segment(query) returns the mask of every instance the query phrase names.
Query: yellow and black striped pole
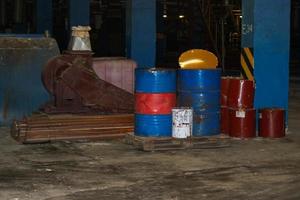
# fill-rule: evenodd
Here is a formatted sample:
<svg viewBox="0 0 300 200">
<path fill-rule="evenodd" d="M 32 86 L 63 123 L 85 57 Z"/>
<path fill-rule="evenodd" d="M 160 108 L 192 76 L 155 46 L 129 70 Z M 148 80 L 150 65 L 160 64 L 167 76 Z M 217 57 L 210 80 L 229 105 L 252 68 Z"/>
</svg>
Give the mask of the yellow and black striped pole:
<svg viewBox="0 0 300 200">
<path fill-rule="evenodd" d="M 245 47 L 247 48 L 242 48 L 241 55 L 241 60 L 242 72 L 242 76 L 246 79 L 250 80 L 254 80 L 254 59 L 253 48 L 249 48 Z"/>
</svg>

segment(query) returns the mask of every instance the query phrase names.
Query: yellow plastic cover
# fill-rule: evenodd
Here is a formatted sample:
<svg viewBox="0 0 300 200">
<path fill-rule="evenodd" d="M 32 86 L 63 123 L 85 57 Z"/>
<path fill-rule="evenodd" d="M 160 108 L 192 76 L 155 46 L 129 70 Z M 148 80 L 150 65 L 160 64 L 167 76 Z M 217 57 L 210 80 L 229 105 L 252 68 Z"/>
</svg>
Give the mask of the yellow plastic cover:
<svg viewBox="0 0 300 200">
<path fill-rule="evenodd" d="M 189 50 L 181 54 L 181 55 L 179 58 L 179 64 L 181 68 L 186 69 L 212 69 L 217 67 L 218 65 L 218 59 L 213 53 L 206 50 L 200 49 L 191 49 L 193 50 Z"/>
</svg>

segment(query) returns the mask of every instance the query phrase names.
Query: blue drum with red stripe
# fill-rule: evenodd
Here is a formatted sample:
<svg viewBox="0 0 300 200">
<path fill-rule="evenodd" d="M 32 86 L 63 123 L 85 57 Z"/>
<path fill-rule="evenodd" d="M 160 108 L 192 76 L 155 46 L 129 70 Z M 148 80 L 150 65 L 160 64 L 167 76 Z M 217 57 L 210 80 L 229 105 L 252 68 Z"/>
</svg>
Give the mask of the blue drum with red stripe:
<svg viewBox="0 0 300 200">
<path fill-rule="evenodd" d="M 175 69 L 155 68 L 137 68 L 135 71 L 135 135 L 143 137 L 172 137 L 172 108 L 176 106 L 176 85 L 177 73 Z"/>
</svg>

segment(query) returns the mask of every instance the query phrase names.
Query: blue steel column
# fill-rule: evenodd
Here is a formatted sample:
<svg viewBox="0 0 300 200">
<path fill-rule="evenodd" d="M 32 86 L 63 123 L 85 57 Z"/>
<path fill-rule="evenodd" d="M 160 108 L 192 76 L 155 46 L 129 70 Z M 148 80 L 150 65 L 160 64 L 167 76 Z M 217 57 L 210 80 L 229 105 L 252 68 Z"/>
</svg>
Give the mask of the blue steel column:
<svg viewBox="0 0 300 200">
<path fill-rule="evenodd" d="M 242 0 L 242 38 L 241 59 L 241 72 L 243 77 L 247 79 L 252 80 L 254 79 L 253 68 L 254 70 L 253 46 L 254 23 L 254 4 L 255 0 Z"/>
<path fill-rule="evenodd" d="M 156 0 L 127 0 L 126 21 L 126 52 L 127 56 L 131 58 L 137 62 L 139 67 L 146 67 L 150 68 L 155 66 L 156 48 Z"/>
<path fill-rule="evenodd" d="M 242 0 L 242 48 L 253 48 L 253 34 L 254 12 L 254 0 Z"/>
<path fill-rule="evenodd" d="M 52 33 L 53 27 L 53 9 L 52 0 L 37 0 L 36 2 L 36 6 L 37 28 L 36 32 L 39 33 L 43 33 L 47 30 L 51 33 Z"/>
<path fill-rule="evenodd" d="M 90 23 L 90 0 L 69 0 L 69 24 L 71 28 L 73 26 L 84 25 L 82 26 L 91 24 Z"/>
<path fill-rule="evenodd" d="M 255 63 L 254 74 L 256 85 L 255 106 L 256 108 L 271 107 L 281 107 L 288 110 L 289 73 L 290 38 L 290 24 L 291 4 L 291 0 L 255 0 L 254 9 L 254 53 Z"/>
</svg>

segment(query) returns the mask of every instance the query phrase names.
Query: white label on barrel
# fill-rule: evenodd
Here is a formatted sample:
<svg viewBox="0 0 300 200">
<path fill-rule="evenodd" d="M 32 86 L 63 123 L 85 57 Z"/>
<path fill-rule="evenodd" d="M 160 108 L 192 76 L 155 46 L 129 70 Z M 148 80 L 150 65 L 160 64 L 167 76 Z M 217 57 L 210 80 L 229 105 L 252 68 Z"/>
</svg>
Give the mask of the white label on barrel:
<svg viewBox="0 0 300 200">
<path fill-rule="evenodd" d="M 262 113 L 260 113 L 259 116 L 260 119 L 262 119 Z"/>
<path fill-rule="evenodd" d="M 239 118 L 245 118 L 245 111 L 236 111 L 236 117 Z"/>
<path fill-rule="evenodd" d="M 172 117 L 173 121 L 172 126 L 173 124 L 172 131 L 172 136 L 175 138 L 186 138 L 190 136 L 191 136 L 193 116 L 193 112 L 192 109 L 182 108 L 175 108 L 177 109 L 172 109 Z"/>
</svg>

